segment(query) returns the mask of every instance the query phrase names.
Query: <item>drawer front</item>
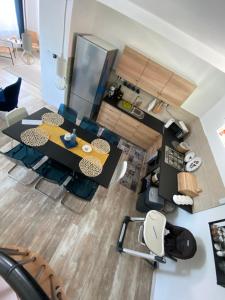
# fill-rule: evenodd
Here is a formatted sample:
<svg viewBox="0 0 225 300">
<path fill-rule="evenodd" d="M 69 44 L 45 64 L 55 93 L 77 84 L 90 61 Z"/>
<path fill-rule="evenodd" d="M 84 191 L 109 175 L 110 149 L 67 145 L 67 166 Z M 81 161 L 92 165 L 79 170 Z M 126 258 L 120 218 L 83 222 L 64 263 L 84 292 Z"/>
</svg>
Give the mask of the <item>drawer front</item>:
<svg viewBox="0 0 225 300">
<path fill-rule="evenodd" d="M 129 137 L 133 136 L 133 129 L 129 127 L 122 125 L 121 127 L 121 125 L 117 123 L 114 128 L 120 135 L 126 137 L 124 136 L 129 136 Z"/>
<path fill-rule="evenodd" d="M 101 110 L 98 117 L 99 117 L 103 119 L 109 119 L 115 122 L 118 121 L 118 120 L 120 116 L 120 115 L 113 112 L 104 110 L 104 111 Z"/>
<path fill-rule="evenodd" d="M 119 124 L 122 126 L 126 126 L 131 128 L 133 129 L 131 130 L 136 129 L 141 125 L 141 123 L 137 121 L 133 118 L 124 113 L 121 112 L 120 118 L 119 120 Z"/>
<path fill-rule="evenodd" d="M 143 124 L 141 124 L 137 129 L 136 134 L 137 134 L 143 137 L 149 138 L 154 140 L 158 138 L 161 135 L 158 132 L 147 126 Z"/>
<path fill-rule="evenodd" d="M 101 126 L 109 129 L 110 130 L 114 131 L 114 126 L 110 121 L 104 120 L 100 120 L 98 119 L 97 121 Z"/>
<path fill-rule="evenodd" d="M 109 104 L 103 101 L 101 105 L 101 111 L 104 112 L 106 112 L 104 111 L 114 113 L 120 115 L 120 111 L 116 108 Z"/>
<path fill-rule="evenodd" d="M 105 121 L 103 120 L 109 121 L 114 124 L 117 122 L 118 122 L 119 117 L 116 115 L 112 115 L 105 112 L 103 112 L 101 111 L 98 116 L 98 120 L 100 120 Z"/>
</svg>

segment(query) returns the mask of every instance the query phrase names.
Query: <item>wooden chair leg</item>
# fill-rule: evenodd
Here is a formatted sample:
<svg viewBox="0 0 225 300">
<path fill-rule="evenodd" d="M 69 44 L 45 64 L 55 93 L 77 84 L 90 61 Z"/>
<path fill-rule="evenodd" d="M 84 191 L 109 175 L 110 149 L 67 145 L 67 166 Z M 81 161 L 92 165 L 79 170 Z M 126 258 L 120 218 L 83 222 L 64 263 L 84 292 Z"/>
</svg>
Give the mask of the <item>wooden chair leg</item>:
<svg viewBox="0 0 225 300">
<path fill-rule="evenodd" d="M 10 256 L 25 268 L 30 274 L 35 279 L 51 300 L 67 300 L 63 289 L 61 280 L 57 277 L 53 270 L 50 267 L 46 261 L 38 254 L 27 249 L 20 247 L 10 245 L 5 247 L 1 247 L 0 250 L 3 251 Z"/>
<path fill-rule="evenodd" d="M 14 62 L 11 50 L 9 47 L 9 51 L 12 63 L 14 66 Z"/>
</svg>

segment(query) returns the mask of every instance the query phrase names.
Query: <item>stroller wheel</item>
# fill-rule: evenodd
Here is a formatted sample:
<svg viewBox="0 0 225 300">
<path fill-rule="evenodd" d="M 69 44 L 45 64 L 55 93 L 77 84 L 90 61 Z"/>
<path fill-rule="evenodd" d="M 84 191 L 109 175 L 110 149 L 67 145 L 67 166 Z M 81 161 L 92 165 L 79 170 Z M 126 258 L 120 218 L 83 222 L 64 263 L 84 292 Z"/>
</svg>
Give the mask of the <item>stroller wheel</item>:
<svg viewBox="0 0 225 300">
<path fill-rule="evenodd" d="M 146 260 L 151 267 L 153 271 L 154 270 L 158 268 L 158 262 L 154 261 L 152 261 L 145 259 L 145 262 Z"/>
</svg>

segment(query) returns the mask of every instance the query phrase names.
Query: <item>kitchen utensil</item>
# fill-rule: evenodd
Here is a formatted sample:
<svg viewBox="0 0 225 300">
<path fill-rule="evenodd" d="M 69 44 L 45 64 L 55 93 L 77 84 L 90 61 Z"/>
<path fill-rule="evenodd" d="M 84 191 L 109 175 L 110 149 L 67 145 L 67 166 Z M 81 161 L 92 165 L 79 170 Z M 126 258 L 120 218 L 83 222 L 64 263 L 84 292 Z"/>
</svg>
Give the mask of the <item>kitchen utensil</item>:
<svg viewBox="0 0 225 300">
<path fill-rule="evenodd" d="M 147 111 L 149 112 L 155 107 L 157 100 L 157 99 L 156 97 L 153 101 L 148 104 Z"/>
<path fill-rule="evenodd" d="M 184 161 L 187 162 L 188 162 L 192 160 L 195 156 L 195 152 L 191 151 L 189 151 L 185 154 Z"/>
<path fill-rule="evenodd" d="M 156 114 L 160 113 L 162 111 L 164 103 L 163 101 L 159 101 L 154 107 L 152 110 L 153 113 Z"/>
<path fill-rule="evenodd" d="M 196 176 L 190 173 L 186 172 L 181 172 L 177 174 L 178 188 L 178 192 L 180 192 L 180 193 L 191 197 L 195 197 L 199 195 L 199 194 L 202 190 L 198 187 L 197 179 Z"/>
<path fill-rule="evenodd" d="M 178 195 L 174 195 L 173 197 L 173 201 L 178 205 L 193 205 L 193 200 L 192 198 L 188 196 Z"/>
<path fill-rule="evenodd" d="M 82 146 L 82 150 L 87 153 L 89 153 L 93 150 L 92 149 L 91 145 L 86 144 Z"/>
<path fill-rule="evenodd" d="M 190 151 L 190 146 L 187 144 L 189 143 L 184 142 L 178 143 L 175 148 L 177 148 L 175 149 L 181 153 L 185 153 L 189 151 Z"/>
<path fill-rule="evenodd" d="M 195 157 L 187 163 L 185 167 L 185 170 L 188 172 L 193 172 L 198 169 L 201 165 L 202 163 L 202 159 L 199 157 Z"/>
</svg>

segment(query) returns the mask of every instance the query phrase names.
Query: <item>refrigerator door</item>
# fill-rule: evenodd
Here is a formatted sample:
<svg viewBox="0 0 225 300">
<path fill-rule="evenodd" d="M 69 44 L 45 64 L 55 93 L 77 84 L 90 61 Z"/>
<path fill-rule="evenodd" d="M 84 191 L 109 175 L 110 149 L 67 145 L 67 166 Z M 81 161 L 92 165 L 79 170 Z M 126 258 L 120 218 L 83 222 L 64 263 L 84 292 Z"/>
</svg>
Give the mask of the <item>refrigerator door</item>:
<svg viewBox="0 0 225 300">
<path fill-rule="evenodd" d="M 71 92 L 70 97 L 70 107 L 77 111 L 78 115 L 78 119 L 81 120 L 85 116 L 89 118 L 91 117 L 91 115 L 93 108 L 93 104 L 88 101 L 87 101 L 84 99 Z"/>
<path fill-rule="evenodd" d="M 94 103 L 95 98 L 98 88 L 104 66 L 105 61 L 107 54 L 106 50 L 89 41 L 81 36 L 78 36 L 77 38 L 75 58 L 73 74 L 71 90 L 72 92 L 82 98 L 91 103 Z"/>
</svg>

